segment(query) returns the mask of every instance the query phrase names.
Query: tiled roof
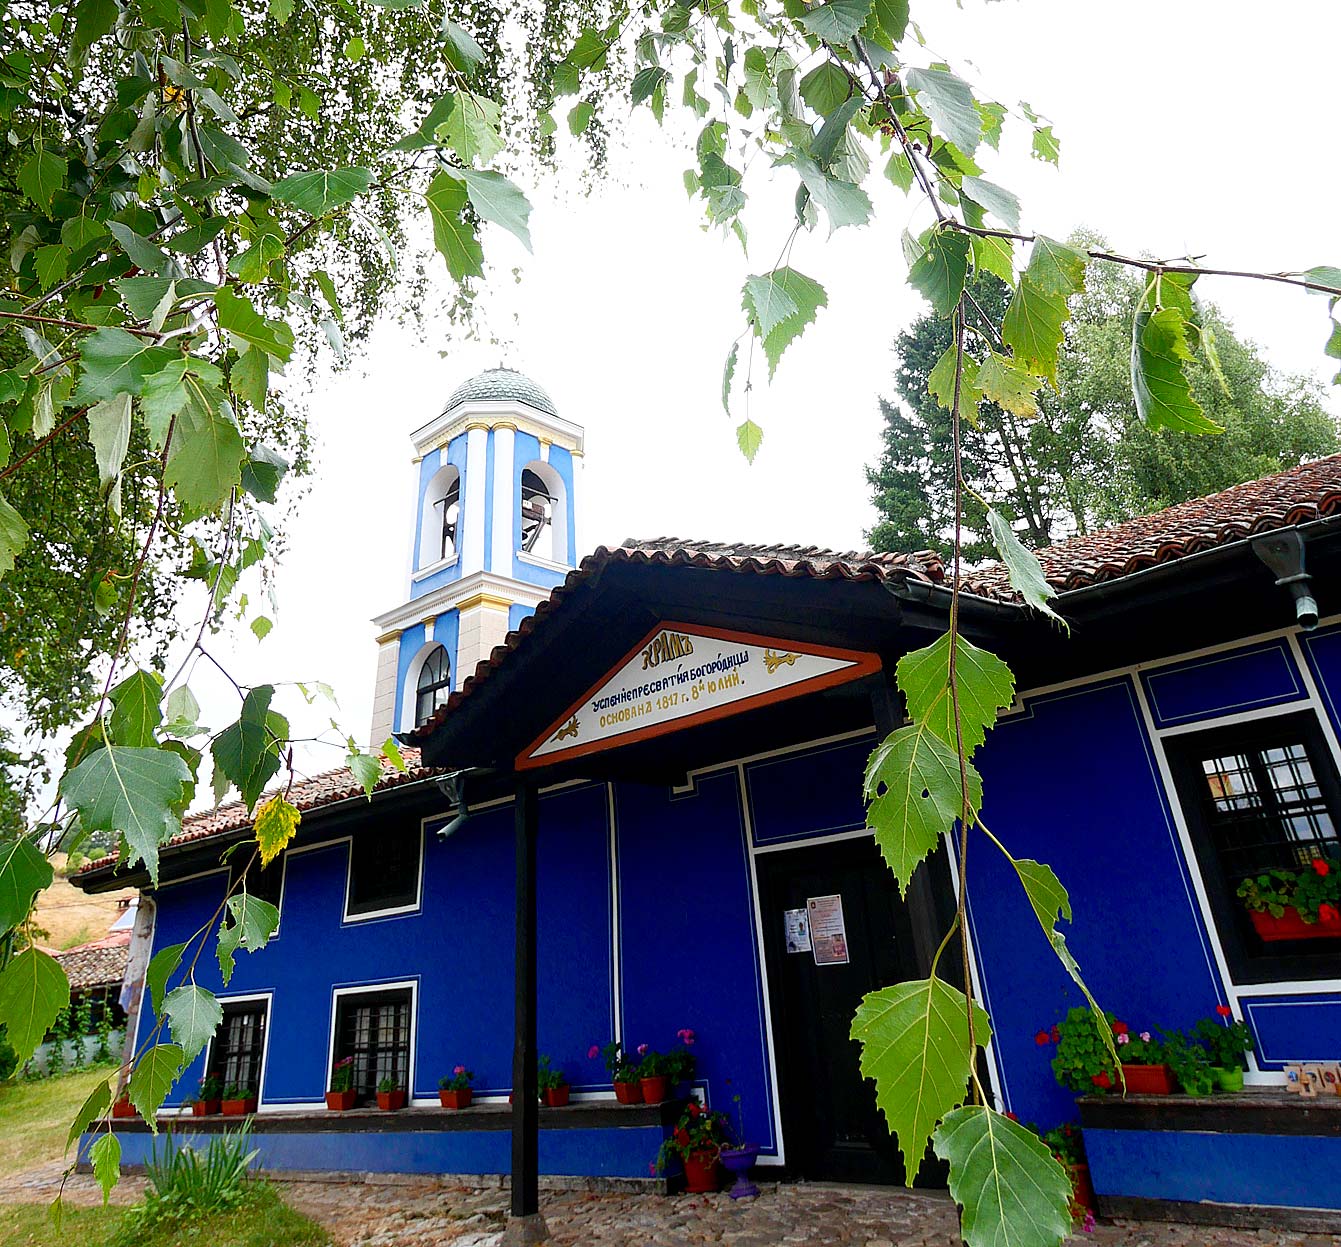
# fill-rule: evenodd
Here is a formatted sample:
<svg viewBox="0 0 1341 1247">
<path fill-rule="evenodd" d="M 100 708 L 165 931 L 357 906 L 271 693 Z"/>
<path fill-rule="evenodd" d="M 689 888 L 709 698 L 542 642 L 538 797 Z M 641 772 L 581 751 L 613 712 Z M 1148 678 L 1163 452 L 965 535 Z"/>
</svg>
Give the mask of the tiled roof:
<svg viewBox="0 0 1341 1247">
<path fill-rule="evenodd" d="M 1341 512 L 1341 455 L 1334 455 L 1089 534 L 1076 537 L 1038 552 L 1047 580 L 1061 593 L 1108 581 L 1265 532 L 1296 525 Z M 964 576 L 965 587 L 987 596 L 1010 598 L 1009 581 L 1003 566 L 995 564 Z"/>
<path fill-rule="evenodd" d="M 869 552 L 838 552 L 813 546 L 731 544 L 662 537 L 649 540 L 629 540 L 614 548 L 601 546 L 584 560 L 502 641 L 428 721 L 407 735 L 423 740 L 480 685 L 503 660 L 552 615 L 574 591 L 593 578 L 608 565 L 618 563 L 699 568 L 740 573 L 814 579 L 883 582 L 915 580 L 926 583 L 941 583 L 946 575 L 940 555 L 929 551 L 912 554 Z"/>
<path fill-rule="evenodd" d="M 338 768 L 294 783 L 286 798 L 302 812 L 364 795 L 363 787 L 348 768 Z M 181 833 L 171 839 L 165 848 L 201 840 L 251 826 L 253 816 L 243 802 L 238 801 L 184 817 Z M 418 749 L 407 746 L 401 750 L 407 767 L 404 772 L 397 771 L 386 762 L 382 763 L 382 776 L 374 790 L 378 792 L 392 789 L 441 773 L 441 768 L 420 766 Z M 111 865 L 117 860 L 114 854 L 84 863 L 78 873 L 82 874 Z M 281 790 L 277 789 L 263 794 L 259 805 Z"/>
<path fill-rule="evenodd" d="M 101 940 L 52 954 L 66 972 L 72 991 L 110 985 L 120 986 L 127 964 L 131 937 L 129 931 L 109 936 Z"/>
</svg>

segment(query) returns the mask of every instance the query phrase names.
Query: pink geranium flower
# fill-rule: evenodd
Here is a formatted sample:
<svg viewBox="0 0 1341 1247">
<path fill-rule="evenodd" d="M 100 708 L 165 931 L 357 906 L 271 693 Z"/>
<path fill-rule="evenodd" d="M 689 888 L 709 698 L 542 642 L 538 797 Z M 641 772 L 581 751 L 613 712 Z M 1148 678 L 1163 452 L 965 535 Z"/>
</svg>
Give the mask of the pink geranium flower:
<svg viewBox="0 0 1341 1247">
<path fill-rule="evenodd" d="M 588 1051 L 588 1059 L 594 1059 L 600 1054 L 600 1049 L 598 1045 L 592 1044 Z"/>
<path fill-rule="evenodd" d="M 645 1043 L 639 1045 L 636 1050 L 639 1056 L 645 1056 L 648 1050 L 648 1045 Z"/>
<path fill-rule="evenodd" d="M 692 1029 L 684 1028 L 676 1032 L 679 1039 L 687 1046 L 692 1045 L 695 1041 L 695 1033 Z"/>
<path fill-rule="evenodd" d="M 1147 1043 L 1151 1041 L 1151 1033 L 1148 1031 L 1142 1031 L 1139 1036 L 1142 1041 Z"/>
<path fill-rule="evenodd" d="M 1130 1042 L 1130 1038 L 1129 1034 L 1125 1032 L 1121 1032 L 1115 1036 L 1115 1040 L 1118 1045 L 1125 1045 Z"/>
<path fill-rule="evenodd" d="M 458 1064 L 453 1070 L 453 1075 L 459 1076 L 466 1073 L 466 1066 Z"/>
</svg>

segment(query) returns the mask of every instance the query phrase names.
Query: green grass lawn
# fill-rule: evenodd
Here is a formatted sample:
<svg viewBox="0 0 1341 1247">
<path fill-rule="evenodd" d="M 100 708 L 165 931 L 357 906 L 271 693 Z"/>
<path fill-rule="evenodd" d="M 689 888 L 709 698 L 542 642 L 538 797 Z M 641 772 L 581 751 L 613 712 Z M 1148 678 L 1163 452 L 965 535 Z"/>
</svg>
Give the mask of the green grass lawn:
<svg viewBox="0 0 1341 1247">
<path fill-rule="evenodd" d="M 13 1081 L 0 1086 L 0 1177 L 8 1177 L 46 1162 L 60 1160 L 64 1155 L 67 1133 L 76 1113 L 98 1082 L 107 1079 L 112 1071 L 109 1066 L 95 1071 L 82 1071 L 49 1079 Z"/>
<path fill-rule="evenodd" d="M 131 1208 L 66 1208 L 58 1229 L 45 1206 L 21 1204 L 0 1205 L 0 1247 L 68 1247 L 76 1242 L 81 1247 L 305 1247 L 327 1247 L 329 1239 L 322 1227 L 286 1206 L 271 1186 L 261 1183 L 251 1186 L 244 1203 L 229 1212 L 204 1215 L 181 1221 L 170 1220 L 146 1227 Z"/>
</svg>

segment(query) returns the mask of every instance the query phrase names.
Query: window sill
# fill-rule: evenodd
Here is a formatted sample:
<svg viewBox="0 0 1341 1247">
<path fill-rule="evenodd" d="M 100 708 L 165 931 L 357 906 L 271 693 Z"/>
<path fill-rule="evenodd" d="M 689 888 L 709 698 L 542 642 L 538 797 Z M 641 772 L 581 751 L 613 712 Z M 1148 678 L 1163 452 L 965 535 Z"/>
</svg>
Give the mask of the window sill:
<svg viewBox="0 0 1341 1247">
<path fill-rule="evenodd" d="M 516 551 L 516 556 L 519 561 L 542 569 L 565 573 L 572 570 L 567 564 L 540 557 L 524 551 Z"/>
<path fill-rule="evenodd" d="M 449 568 L 457 564 L 459 556 L 455 554 L 445 559 L 441 559 L 417 570 L 412 575 L 412 582 L 427 578 L 436 573 Z"/>
<path fill-rule="evenodd" d="M 355 914 L 345 913 L 342 917 L 342 925 L 350 925 L 382 919 L 417 915 L 422 912 L 422 904 L 418 901 L 411 905 L 395 907 Z"/>
</svg>

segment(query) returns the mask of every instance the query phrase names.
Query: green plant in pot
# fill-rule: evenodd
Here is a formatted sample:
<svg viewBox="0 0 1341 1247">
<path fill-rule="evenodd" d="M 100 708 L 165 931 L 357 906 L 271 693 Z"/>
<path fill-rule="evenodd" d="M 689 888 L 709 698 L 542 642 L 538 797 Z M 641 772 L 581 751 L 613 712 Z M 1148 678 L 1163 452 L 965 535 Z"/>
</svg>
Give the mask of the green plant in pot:
<svg viewBox="0 0 1341 1247">
<path fill-rule="evenodd" d="M 349 1056 L 335 1062 L 332 1068 L 329 1087 L 325 1095 L 325 1102 L 328 1109 L 334 1111 L 347 1111 L 355 1106 L 359 1094 L 353 1085 L 353 1076 L 354 1056 Z"/>
<path fill-rule="evenodd" d="M 1122 1067 L 1124 1088 L 1127 1093 L 1164 1095 L 1171 1094 L 1174 1088 L 1173 1072 L 1167 1061 L 1166 1047 L 1147 1030 L 1132 1034 L 1126 1023 L 1117 1020 L 1112 1023 L 1115 1044 Z"/>
<path fill-rule="evenodd" d="M 561 1070 L 553 1069 L 550 1056 L 542 1055 L 539 1059 L 537 1067 L 537 1082 L 539 1098 L 547 1107 L 560 1107 L 568 1105 L 570 1088 L 568 1081 Z"/>
<path fill-rule="evenodd" d="M 688 1193 L 707 1193 L 717 1190 L 720 1183 L 720 1157 L 722 1150 L 734 1142 L 726 1114 L 705 1108 L 692 1099 L 687 1105 L 672 1134 L 661 1144 L 656 1163 L 657 1172 L 665 1173 L 676 1159 L 683 1165 Z"/>
<path fill-rule="evenodd" d="M 1190 1040 L 1182 1031 L 1160 1029 L 1164 1039 L 1163 1049 L 1165 1058 L 1185 1093 L 1192 1096 L 1205 1096 L 1210 1094 L 1216 1082 L 1212 1069 L 1210 1056 L 1206 1049 Z"/>
<path fill-rule="evenodd" d="M 1040 1031 L 1035 1038 L 1040 1047 L 1056 1042 L 1056 1052 L 1051 1063 L 1055 1078 L 1060 1085 L 1081 1095 L 1114 1089 L 1118 1086 L 1118 1076 L 1090 1009 L 1082 1006 L 1070 1008 L 1065 1020 L 1048 1031 Z M 1109 1014 L 1110 1026 L 1114 1021 Z"/>
<path fill-rule="evenodd" d="M 406 1092 L 398 1079 L 393 1076 L 385 1076 L 377 1083 L 377 1100 L 379 1109 L 386 1111 L 397 1111 L 403 1108 L 406 1102 Z"/>
<path fill-rule="evenodd" d="M 601 1056 L 610 1075 L 617 1101 L 622 1104 L 635 1104 L 643 1102 L 640 1080 L 640 1064 L 632 1060 L 620 1041 L 616 1040 L 601 1047 L 593 1044 L 588 1052 L 589 1060 Z"/>
<path fill-rule="evenodd" d="M 1244 879 L 1235 893 L 1245 906 L 1258 937 L 1265 942 L 1323 939 L 1341 939 L 1341 858 L 1317 857 L 1302 869 L 1270 869 Z"/>
<path fill-rule="evenodd" d="M 1215 1018 L 1207 1017 L 1200 1019 L 1193 1028 L 1193 1034 L 1207 1049 L 1214 1079 L 1222 1091 L 1242 1091 L 1246 1053 L 1254 1050 L 1253 1037 L 1244 1022 L 1233 1018 L 1233 1010 L 1227 1005 L 1217 1005 Z"/>
<path fill-rule="evenodd" d="M 192 1102 L 192 1111 L 194 1116 L 205 1116 L 219 1113 L 223 1096 L 223 1080 L 216 1072 L 202 1077 L 198 1086 L 197 1096 Z"/>
<path fill-rule="evenodd" d="M 454 1067 L 452 1074 L 442 1077 L 439 1081 L 439 1089 L 440 1103 L 444 1108 L 463 1109 L 470 1106 L 473 1096 L 472 1083 L 476 1076 L 474 1072 L 470 1071 L 461 1063 Z"/>
</svg>

